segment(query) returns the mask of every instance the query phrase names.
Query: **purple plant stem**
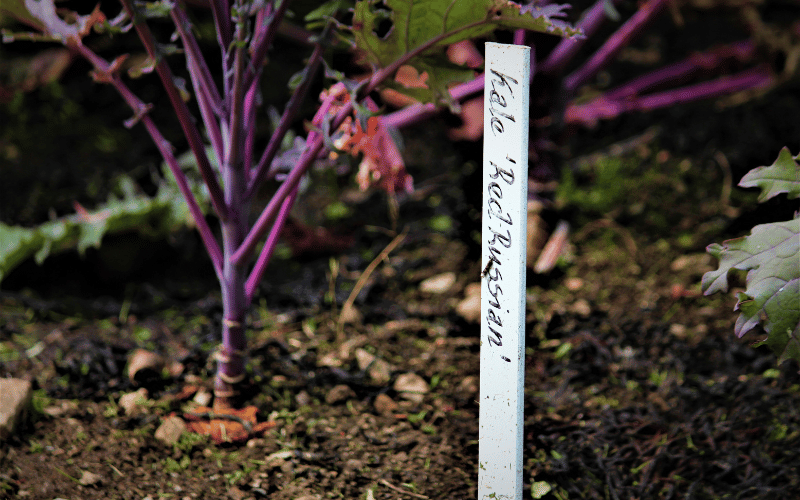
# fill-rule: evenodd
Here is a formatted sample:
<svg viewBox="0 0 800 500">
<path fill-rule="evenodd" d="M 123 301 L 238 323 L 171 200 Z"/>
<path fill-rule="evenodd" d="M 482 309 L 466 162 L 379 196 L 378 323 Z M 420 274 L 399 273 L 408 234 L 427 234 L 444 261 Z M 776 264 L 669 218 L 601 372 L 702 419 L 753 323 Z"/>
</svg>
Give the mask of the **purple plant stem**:
<svg viewBox="0 0 800 500">
<path fill-rule="evenodd" d="M 431 103 L 425 104 L 414 104 L 384 116 L 382 118 L 383 123 L 387 126 L 397 128 L 413 125 L 425 121 L 441 112 L 441 108 Z M 450 90 L 451 95 L 454 101 L 460 101 L 483 90 L 485 74 L 481 74 L 472 81 L 460 84 Z"/>
<path fill-rule="evenodd" d="M 262 10 L 257 17 L 258 27 L 251 47 L 252 63 L 248 68 L 245 78 L 245 85 L 249 87 L 252 82 L 257 79 L 261 72 L 262 63 L 284 17 L 289 4 L 289 0 L 282 0 L 277 10 L 270 16 Z M 258 29 L 266 22 L 268 22 L 266 29 Z"/>
<path fill-rule="evenodd" d="M 217 37 L 224 59 L 232 40 L 232 27 L 230 3 L 226 0 L 210 0 L 210 4 L 216 29 Z"/>
<path fill-rule="evenodd" d="M 255 168 L 255 172 L 250 181 L 245 196 L 246 200 L 252 198 L 260 185 L 265 179 L 270 166 L 280 148 L 282 140 L 296 118 L 301 105 L 305 98 L 310 87 L 311 81 L 318 69 L 322 58 L 323 49 L 321 45 L 317 45 L 304 72 L 303 79 L 293 93 L 287 105 L 276 129 L 273 133 L 267 146 L 258 164 Z"/>
<path fill-rule="evenodd" d="M 242 164 L 243 142 L 242 132 L 244 123 L 244 101 L 247 88 L 243 85 L 244 75 L 247 63 L 246 50 L 241 44 L 244 42 L 245 34 L 244 26 L 238 25 L 236 31 L 237 41 L 240 45 L 235 48 L 233 55 L 233 75 L 231 100 L 228 104 L 230 114 L 228 119 L 227 136 L 223 130 L 223 144 L 227 139 L 227 146 L 223 163 L 223 170 L 230 169 L 236 171 L 237 175 L 243 175 L 246 170 Z M 237 206 L 242 200 L 229 200 L 230 193 L 226 190 L 226 204 L 229 209 L 233 206 Z"/>
<path fill-rule="evenodd" d="M 246 299 L 248 304 L 252 303 L 255 293 L 273 253 L 281 233 L 298 193 L 298 189 L 296 186 L 291 194 L 283 201 L 280 210 L 253 269 L 246 283 L 245 288 Z"/>
<path fill-rule="evenodd" d="M 221 250 L 206 220 L 203 212 L 189 186 L 188 182 L 172 152 L 172 146 L 162 135 L 153 121 L 148 114 L 149 107 L 145 104 L 129 90 L 118 75 L 111 72 L 111 65 L 82 44 L 83 43 L 69 43 L 69 47 L 77 52 L 92 64 L 97 72 L 105 76 L 105 81 L 113 85 L 135 114 L 135 119 L 140 121 L 145 127 L 163 158 L 172 172 L 179 189 L 185 200 L 218 277 L 222 276 L 222 255 Z"/>
<path fill-rule="evenodd" d="M 232 407 L 235 403 L 236 385 L 243 380 L 246 355 L 245 317 L 248 306 L 245 291 L 247 276 L 247 261 L 234 262 L 230 257 L 241 244 L 248 231 L 249 204 L 245 197 L 249 167 L 244 164 L 244 147 L 247 141 L 247 135 L 243 128 L 245 124 L 245 96 L 249 89 L 243 83 L 248 62 L 247 51 L 245 47 L 246 32 L 244 19 L 237 19 L 235 34 L 236 41 L 232 54 L 232 78 L 230 82 L 227 105 L 229 116 L 222 118 L 227 120 L 227 127 L 222 130 L 225 153 L 221 166 L 225 201 L 229 217 L 220 221 L 223 246 L 223 275 L 220 283 L 223 304 L 222 343 L 216 354 L 218 366 L 214 384 L 215 407 Z"/>
<path fill-rule="evenodd" d="M 584 65 L 565 78 L 563 85 L 569 94 L 574 94 L 577 88 L 585 83 L 607 64 L 621 49 L 629 44 L 632 39 L 639 35 L 654 18 L 660 14 L 670 0 L 649 0 L 641 7 L 613 34 L 605 42 Z"/>
<path fill-rule="evenodd" d="M 585 38 L 563 38 L 556 46 L 543 62 L 539 66 L 539 72 L 545 74 L 556 74 L 562 72 L 564 68 L 573 58 L 589 38 L 593 36 L 607 18 L 605 3 L 609 0 L 599 0 L 590 9 L 583 14 L 576 26 L 584 32 Z M 618 4 L 622 0 L 613 0 L 613 4 Z"/>
<path fill-rule="evenodd" d="M 634 79 L 621 86 L 609 91 L 604 94 L 608 100 L 617 100 L 640 94 L 658 86 L 682 80 L 694 75 L 701 71 L 707 72 L 718 68 L 725 60 L 734 59 L 743 62 L 750 60 L 755 56 L 755 46 L 749 39 L 717 48 L 707 52 L 694 54 L 684 60 L 664 67 Z"/>
<path fill-rule="evenodd" d="M 578 123 L 585 126 L 591 127 L 595 126 L 598 120 L 612 118 L 626 112 L 637 111 L 647 111 L 702 99 L 717 97 L 740 91 L 768 86 L 774 83 L 775 79 L 767 65 L 763 65 L 730 76 L 726 76 L 715 80 L 639 97 L 634 97 L 621 100 L 610 100 L 603 96 L 581 105 L 569 105 L 565 113 L 565 121 L 569 123 Z"/>
<path fill-rule="evenodd" d="M 182 40 L 187 60 L 187 65 L 203 121 L 219 163 L 223 157 L 223 150 L 221 132 L 217 119 L 221 116 L 222 101 L 215 83 L 197 42 L 191 31 L 191 25 L 182 5 L 171 10 L 171 15 Z"/>
<path fill-rule="evenodd" d="M 235 262 L 241 262 L 247 260 L 251 255 L 256 245 L 272 222 L 276 219 L 277 213 L 283 200 L 288 197 L 292 190 L 297 187 L 302 177 L 322 150 L 324 145 L 323 137 L 319 134 L 311 131 L 304 150 L 294 167 L 272 197 L 238 250 L 230 258 Z M 347 102 L 332 121 L 331 129 L 335 129 L 343 123 L 347 115 L 352 112 L 353 108 L 352 102 Z"/>
<path fill-rule="evenodd" d="M 225 206 L 223 194 L 215 173 L 211 166 L 198 130 L 194 124 L 193 118 L 175 85 L 173 75 L 161 54 L 158 54 L 154 37 L 145 23 L 139 19 L 133 7 L 131 0 L 121 0 L 122 4 L 130 18 L 134 20 L 134 26 L 149 55 L 156 63 L 156 71 L 168 96 L 192 151 L 195 156 L 199 169 L 209 191 L 212 205 L 218 216 L 223 220 L 227 218 L 227 207 Z"/>
<path fill-rule="evenodd" d="M 244 107 L 244 111 L 246 119 L 245 126 L 246 135 L 245 139 L 243 163 L 245 170 L 244 174 L 245 176 L 246 185 L 249 185 L 250 175 L 252 171 L 252 167 L 256 127 L 256 110 L 258 106 L 259 96 L 258 80 L 254 80 L 245 96 Z"/>
</svg>

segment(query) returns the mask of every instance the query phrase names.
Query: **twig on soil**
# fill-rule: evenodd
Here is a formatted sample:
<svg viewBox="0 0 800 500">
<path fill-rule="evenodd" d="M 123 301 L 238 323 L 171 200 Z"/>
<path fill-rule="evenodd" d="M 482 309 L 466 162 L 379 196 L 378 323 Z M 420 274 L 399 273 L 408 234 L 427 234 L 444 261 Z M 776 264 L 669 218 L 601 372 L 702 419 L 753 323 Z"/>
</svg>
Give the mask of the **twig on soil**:
<svg viewBox="0 0 800 500">
<path fill-rule="evenodd" d="M 344 305 L 341 310 L 337 323 L 337 336 L 341 339 L 343 332 L 343 319 L 345 314 L 351 310 L 356 298 L 364 286 L 371 275 L 380 263 L 387 258 L 389 254 L 405 239 L 408 233 L 408 228 L 406 227 L 403 232 L 394 238 L 367 267 L 360 277 Z"/>
<path fill-rule="evenodd" d="M 397 492 L 412 496 L 416 498 L 429 499 L 429 497 L 424 495 L 411 492 L 402 489 L 398 487 L 393 485 L 386 480 L 382 479 L 378 481 L 385 486 Z"/>
</svg>

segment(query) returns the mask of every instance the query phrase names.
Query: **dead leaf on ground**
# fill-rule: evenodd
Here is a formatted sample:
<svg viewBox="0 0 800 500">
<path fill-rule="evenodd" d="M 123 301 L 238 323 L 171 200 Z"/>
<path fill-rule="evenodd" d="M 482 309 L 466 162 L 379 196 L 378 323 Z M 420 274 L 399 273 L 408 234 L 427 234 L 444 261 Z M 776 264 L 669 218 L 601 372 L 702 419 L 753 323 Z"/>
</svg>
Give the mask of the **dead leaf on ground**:
<svg viewBox="0 0 800 500">
<path fill-rule="evenodd" d="M 227 443 L 242 443 L 253 437 L 258 437 L 277 425 L 274 421 L 263 422 L 259 423 L 256 417 L 258 410 L 255 406 L 250 406 L 240 409 L 221 409 L 215 410 L 210 407 L 197 407 L 191 412 L 184 413 L 184 417 L 188 420 L 188 429 L 192 432 L 203 435 L 208 435 L 216 444 Z"/>
</svg>

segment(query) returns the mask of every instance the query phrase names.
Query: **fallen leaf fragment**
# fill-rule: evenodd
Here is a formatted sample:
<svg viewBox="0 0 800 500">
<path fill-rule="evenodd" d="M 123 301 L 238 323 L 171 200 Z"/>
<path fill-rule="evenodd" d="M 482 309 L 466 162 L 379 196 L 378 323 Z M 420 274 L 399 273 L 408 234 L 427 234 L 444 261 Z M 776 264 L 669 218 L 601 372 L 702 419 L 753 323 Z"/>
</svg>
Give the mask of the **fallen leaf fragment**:
<svg viewBox="0 0 800 500">
<path fill-rule="evenodd" d="M 226 443 L 242 443 L 253 437 L 259 436 L 277 425 L 274 421 L 258 423 L 256 416 L 258 409 L 254 406 L 250 406 L 240 409 L 213 409 L 208 407 L 200 406 L 189 412 L 184 413 L 184 417 L 189 420 L 188 427 L 189 431 L 208 436 L 217 444 Z"/>
</svg>

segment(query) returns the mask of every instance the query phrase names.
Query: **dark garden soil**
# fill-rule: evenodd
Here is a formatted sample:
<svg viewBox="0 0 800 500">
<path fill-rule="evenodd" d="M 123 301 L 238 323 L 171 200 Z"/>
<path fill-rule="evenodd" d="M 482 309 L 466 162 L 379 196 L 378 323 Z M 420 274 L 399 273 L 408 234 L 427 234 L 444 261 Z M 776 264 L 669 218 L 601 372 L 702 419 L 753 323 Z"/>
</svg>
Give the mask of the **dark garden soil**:
<svg viewBox="0 0 800 500">
<path fill-rule="evenodd" d="M 328 226 L 334 236 L 323 240 L 333 247 L 352 240 L 345 251 L 293 257 L 290 245 L 277 254 L 251 316 L 249 379 L 242 403 L 258 408 L 258 419 L 276 426 L 239 443 L 219 443 L 189 431 L 169 445 L 155 435 L 171 415 L 183 416 L 211 385 L 222 307 L 213 277 L 191 232 L 176 235 L 172 243 L 156 243 L 121 235 L 83 259 L 67 253 L 39 267 L 28 262 L 8 278 L 0 295 L 0 376 L 30 379 L 36 390 L 31 418 L 0 450 L 0 498 L 53 499 L 472 499 L 477 498 L 479 326 L 459 309 L 480 275 L 478 146 L 448 142 L 441 121 L 406 133 L 408 163 L 421 196 L 401 200 L 395 230 L 383 194 L 366 196 L 346 187 L 341 219 L 320 217 L 329 190 L 315 189 L 296 216 L 307 224 Z M 783 144 L 798 151 L 800 102 L 796 85 L 723 111 L 710 102 L 621 119 L 577 135 L 567 152 L 577 180 L 572 194 L 559 192 L 541 214 L 544 231 L 563 219 L 571 222 L 570 245 L 556 268 L 546 275 L 528 274 L 524 473 L 525 497 L 552 499 L 800 499 L 800 375 L 795 361 L 777 365 L 774 354 L 734 337 L 733 295 L 702 297 L 698 281 L 716 263 L 703 251 L 707 244 L 746 233 L 754 224 L 788 219 L 796 206 L 778 200 L 757 208 L 754 195 L 732 187 L 746 170 L 772 162 Z M 138 348 L 158 354 L 164 364 L 128 376 L 128 362 Z M 120 270 L 112 267 L 122 242 L 146 265 Z M 406 237 L 365 277 L 368 266 L 403 231 Z M 359 279 L 366 279 L 350 313 L 339 315 Z M 145 388 L 143 404 L 124 408 L 122 396 Z M 655 136 L 640 137 L 651 124 L 659 127 Z"/>
</svg>

